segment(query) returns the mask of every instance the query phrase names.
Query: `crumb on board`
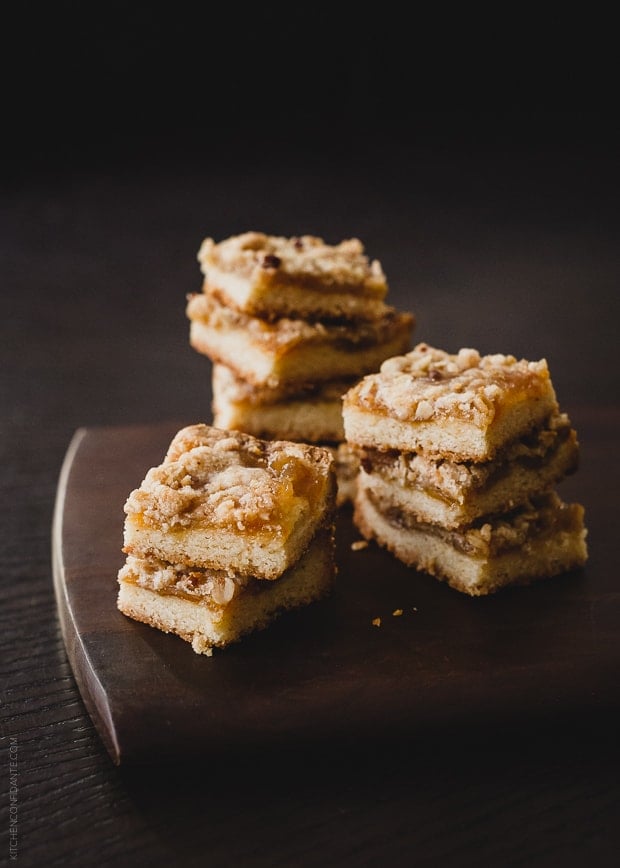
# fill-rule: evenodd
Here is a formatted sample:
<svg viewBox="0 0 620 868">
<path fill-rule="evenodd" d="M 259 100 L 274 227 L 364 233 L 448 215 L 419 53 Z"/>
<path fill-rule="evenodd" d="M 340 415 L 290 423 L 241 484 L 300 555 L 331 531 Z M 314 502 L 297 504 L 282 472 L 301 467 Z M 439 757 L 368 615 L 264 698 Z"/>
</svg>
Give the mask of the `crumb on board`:
<svg viewBox="0 0 620 868">
<path fill-rule="evenodd" d="M 391 613 L 392 617 L 399 617 L 405 615 L 405 609 L 401 608 L 395 608 Z M 371 620 L 372 625 L 376 627 L 380 627 L 382 622 L 382 617 L 376 617 Z M 416 613 L 418 612 L 418 608 L 414 606 L 407 610 Z"/>
<path fill-rule="evenodd" d="M 368 547 L 368 541 L 363 539 L 354 541 L 351 545 L 351 551 L 357 551 L 362 550 Z"/>
</svg>

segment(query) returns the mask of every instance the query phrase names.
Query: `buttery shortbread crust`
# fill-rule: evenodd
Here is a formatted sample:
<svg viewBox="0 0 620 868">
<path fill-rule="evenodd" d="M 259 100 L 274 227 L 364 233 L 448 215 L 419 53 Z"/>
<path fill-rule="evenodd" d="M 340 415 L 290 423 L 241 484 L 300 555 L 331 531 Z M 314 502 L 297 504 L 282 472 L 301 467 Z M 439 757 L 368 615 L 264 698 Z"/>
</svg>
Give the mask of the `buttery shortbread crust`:
<svg viewBox="0 0 620 868">
<path fill-rule="evenodd" d="M 210 655 L 213 647 L 224 647 L 252 631 L 264 629 L 282 612 L 307 605 L 327 595 L 332 589 L 335 576 L 334 544 L 333 527 L 318 532 L 301 558 L 275 581 L 268 582 L 229 571 L 216 572 L 163 562 L 152 558 L 141 559 L 130 556 L 119 574 L 118 608 L 128 616 L 164 631 L 174 633 L 190 643 L 195 652 Z"/>
<path fill-rule="evenodd" d="M 384 273 L 377 259 L 370 262 L 359 239 L 349 239 L 335 245 L 326 244 L 323 239 L 310 235 L 288 238 L 256 232 L 247 232 L 216 243 L 212 238 L 206 238 L 199 249 L 198 258 L 205 279 L 205 291 L 219 296 L 226 305 L 261 318 L 274 319 L 291 316 L 312 319 L 332 319 L 336 318 L 375 319 L 384 313 L 383 301 L 388 289 Z"/>
<path fill-rule="evenodd" d="M 213 422 L 215 426 L 242 430 L 261 438 L 277 438 L 312 443 L 337 442 L 344 439 L 342 416 L 341 401 L 324 401 L 318 398 L 302 400 L 291 400 L 277 404 L 267 404 L 263 406 L 250 404 L 228 403 L 221 396 L 213 401 Z"/>
<path fill-rule="evenodd" d="M 190 320 L 190 345 L 214 362 L 227 366 L 240 378 L 255 386 L 279 387 L 283 383 L 306 384 L 310 378 L 314 382 L 358 377 L 377 368 L 384 359 L 395 353 L 406 351 L 410 346 L 414 320 L 411 314 L 390 308 L 379 318 L 371 322 L 343 324 L 329 324 L 282 318 L 272 323 L 231 309 L 212 297 L 201 293 L 189 297 L 186 314 Z"/>
<path fill-rule="evenodd" d="M 546 361 L 533 362 L 499 354 L 483 356 L 473 349 L 461 349 L 458 354 L 452 355 L 423 343 L 417 345 L 410 353 L 383 361 L 379 373 L 367 375 L 344 396 L 343 411 L 346 439 L 356 445 L 421 453 L 435 459 L 448 458 L 455 461 L 486 461 L 492 459 L 502 447 L 539 426 L 559 409 Z"/>
<path fill-rule="evenodd" d="M 473 596 L 488 594 L 508 585 L 525 584 L 582 566 L 587 558 L 586 531 L 583 525 L 583 507 L 578 504 L 565 504 L 553 493 L 529 506 L 464 532 L 450 531 L 435 525 L 419 522 L 414 515 L 395 509 L 384 513 L 368 492 L 358 488 L 354 512 L 355 524 L 366 539 L 374 539 L 404 563 L 446 582 L 455 589 Z"/>
<path fill-rule="evenodd" d="M 141 486 L 130 494 L 125 506 L 124 552 L 139 557 L 154 557 L 173 563 L 215 569 L 227 569 L 265 579 L 275 579 L 298 560 L 319 527 L 330 524 L 334 507 L 336 482 L 332 455 L 321 447 L 283 441 L 264 441 L 237 431 L 224 431 L 204 424 L 181 429 L 172 441 L 163 464 L 149 470 Z"/>
</svg>

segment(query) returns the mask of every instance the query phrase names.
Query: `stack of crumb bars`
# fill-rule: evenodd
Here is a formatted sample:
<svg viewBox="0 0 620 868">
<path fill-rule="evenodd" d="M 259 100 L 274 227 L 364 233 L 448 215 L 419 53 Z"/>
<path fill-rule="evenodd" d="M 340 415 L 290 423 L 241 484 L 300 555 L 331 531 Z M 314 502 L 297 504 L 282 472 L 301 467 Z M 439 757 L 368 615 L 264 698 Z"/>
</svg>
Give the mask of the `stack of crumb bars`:
<svg viewBox="0 0 620 868">
<path fill-rule="evenodd" d="M 311 603 L 331 591 L 336 573 L 334 526 L 336 507 L 353 500 L 353 521 L 365 539 L 374 540 L 407 565 L 431 574 L 472 597 L 559 573 L 585 564 L 587 556 L 583 506 L 561 502 L 555 486 L 578 466 L 578 441 L 567 415 L 560 411 L 546 361 L 518 360 L 508 355 L 482 355 L 470 348 L 451 354 L 423 343 L 410 350 L 414 316 L 385 305 L 387 285 L 380 263 L 369 261 L 357 239 L 330 246 L 315 236 L 285 238 L 250 232 L 218 243 L 206 238 L 198 256 L 204 276 L 203 291 L 188 298 L 191 346 L 213 362 L 213 426 L 198 424 L 178 431 L 160 465 L 151 469 L 125 502 L 124 564 L 119 574 L 118 608 L 129 617 L 185 638 L 197 653 L 209 653 L 269 624 L 280 612 Z"/>
<path fill-rule="evenodd" d="M 566 414 L 560 412 L 545 360 L 533 362 L 499 354 L 484 356 L 470 348 L 453 355 L 421 343 L 410 353 L 384 361 L 379 372 L 365 377 L 346 394 L 343 408 L 346 438 L 359 455 L 361 467 L 353 519 L 364 538 L 374 539 L 406 564 L 427 572 L 470 595 L 486 594 L 507 585 L 525 583 L 582 565 L 587 557 L 582 505 L 562 503 L 555 490 L 556 484 L 577 467 L 579 444 Z"/>
<path fill-rule="evenodd" d="M 191 346 L 213 362 L 213 424 L 218 428 L 242 430 L 262 439 L 283 439 L 330 446 L 335 453 L 340 503 L 352 496 L 357 467 L 343 439 L 342 396 L 362 375 L 375 371 L 385 359 L 410 350 L 414 319 L 410 312 L 400 312 L 386 305 L 387 282 L 379 261 L 369 261 L 360 240 L 352 239 L 331 246 L 311 235 L 289 238 L 250 232 L 217 243 L 207 237 L 197 254 L 204 277 L 202 292 L 189 296 L 187 308 Z"/>
</svg>

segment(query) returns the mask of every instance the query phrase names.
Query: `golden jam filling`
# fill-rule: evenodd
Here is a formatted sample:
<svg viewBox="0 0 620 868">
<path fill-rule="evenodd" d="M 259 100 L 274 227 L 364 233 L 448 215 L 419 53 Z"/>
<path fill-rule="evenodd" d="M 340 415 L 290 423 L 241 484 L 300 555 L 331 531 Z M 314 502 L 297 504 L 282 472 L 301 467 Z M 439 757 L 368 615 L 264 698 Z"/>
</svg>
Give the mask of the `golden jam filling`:
<svg viewBox="0 0 620 868">
<path fill-rule="evenodd" d="M 461 419 L 479 426 L 487 426 L 516 407 L 527 407 L 538 401 L 550 406 L 556 401 L 545 360 L 530 362 L 501 355 L 482 356 L 475 350 L 462 348 L 456 356 L 423 344 L 418 344 L 416 348 L 406 355 L 394 357 L 383 362 L 379 373 L 368 375 L 350 391 L 344 405 L 354 406 L 410 423 L 422 423 L 432 421 Z"/>
</svg>

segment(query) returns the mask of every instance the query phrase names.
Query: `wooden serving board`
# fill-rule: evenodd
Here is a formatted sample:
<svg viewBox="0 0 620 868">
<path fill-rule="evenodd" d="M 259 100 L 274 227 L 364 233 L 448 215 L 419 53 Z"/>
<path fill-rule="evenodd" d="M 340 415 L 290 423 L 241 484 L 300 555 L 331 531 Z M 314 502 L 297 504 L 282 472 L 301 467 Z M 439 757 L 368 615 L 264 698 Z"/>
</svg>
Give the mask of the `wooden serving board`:
<svg viewBox="0 0 620 868">
<path fill-rule="evenodd" d="M 59 481 L 53 531 L 53 561 L 57 604 L 68 656 L 87 708 L 115 764 L 196 758 L 233 751 L 310 743 L 375 743 L 433 733 L 497 732 L 499 727 L 535 728 L 549 721 L 563 725 L 617 708 L 620 655 L 620 588 L 617 581 L 617 452 L 620 412 L 614 409 L 573 412 L 582 447 L 581 469 L 561 486 L 563 496 L 585 504 L 591 556 L 586 568 L 524 588 L 507 589 L 491 597 L 471 599 L 426 576 L 406 568 L 375 545 L 356 552 L 350 547 L 358 537 L 346 508 L 338 520 L 338 583 L 332 598 L 300 611 L 286 614 L 269 628 L 209 657 L 196 655 L 184 641 L 128 619 L 116 610 L 117 573 L 122 563 L 123 506 L 129 492 L 141 482 L 148 468 L 159 463 L 180 423 L 132 427 L 78 429 L 70 445 Z"/>
</svg>

